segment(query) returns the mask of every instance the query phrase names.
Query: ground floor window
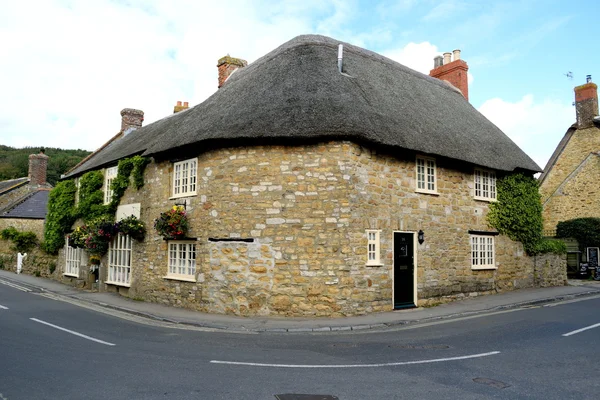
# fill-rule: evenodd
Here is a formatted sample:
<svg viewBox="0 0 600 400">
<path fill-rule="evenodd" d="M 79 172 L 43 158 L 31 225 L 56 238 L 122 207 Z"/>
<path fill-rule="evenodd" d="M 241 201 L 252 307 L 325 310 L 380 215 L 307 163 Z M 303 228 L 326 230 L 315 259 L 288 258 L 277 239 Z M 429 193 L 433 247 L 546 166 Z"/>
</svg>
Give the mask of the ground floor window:
<svg viewBox="0 0 600 400">
<path fill-rule="evenodd" d="M 67 245 L 65 249 L 65 254 L 66 262 L 64 275 L 76 277 L 79 277 L 79 272 L 80 266 L 85 263 L 84 259 L 85 255 L 84 249 L 74 247 Z"/>
<path fill-rule="evenodd" d="M 108 256 L 108 274 L 106 283 L 123 286 L 130 286 L 131 282 L 131 260 L 132 240 L 129 235 L 119 234 L 112 239 L 109 245 Z"/>
<path fill-rule="evenodd" d="M 168 244 L 168 269 L 167 278 L 196 281 L 196 243 L 189 241 L 170 241 Z"/>
<path fill-rule="evenodd" d="M 380 230 L 367 230 L 367 265 L 380 265 Z"/>
<path fill-rule="evenodd" d="M 471 265 L 472 269 L 496 269 L 495 260 L 495 249 L 494 236 L 478 235 L 470 235 L 471 249 Z"/>
</svg>

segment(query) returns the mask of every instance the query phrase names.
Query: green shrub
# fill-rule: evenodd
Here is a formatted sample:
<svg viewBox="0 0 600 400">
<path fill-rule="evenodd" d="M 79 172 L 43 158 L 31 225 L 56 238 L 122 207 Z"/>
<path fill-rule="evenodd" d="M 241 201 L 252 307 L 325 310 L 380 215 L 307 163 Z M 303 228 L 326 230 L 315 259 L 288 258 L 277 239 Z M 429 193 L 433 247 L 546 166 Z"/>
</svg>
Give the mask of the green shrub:
<svg viewBox="0 0 600 400">
<path fill-rule="evenodd" d="M 556 236 L 560 238 L 575 238 L 578 242 L 581 251 L 587 247 L 600 247 L 600 218 L 579 218 L 557 223 L 557 229 Z"/>
<path fill-rule="evenodd" d="M 5 230 L 0 231 L 0 238 L 4 239 L 5 240 L 12 240 L 19 233 L 18 231 L 15 227 L 11 226 L 10 227 L 3 229 Z"/>
<path fill-rule="evenodd" d="M 49 269 L 49 273 L 52 274 L 55 272 L 56 268 L 56 264 L 55 262 L 51 262 L 48 266 Z"/>
<path fill-rule="evenodd" d="M 556 253 L 557 254 L 567 254 L 567 249 L 566 244 L 561 240 L 544 238 L 539 241 L 536 245 L 532 254 Z"/>
</svg>

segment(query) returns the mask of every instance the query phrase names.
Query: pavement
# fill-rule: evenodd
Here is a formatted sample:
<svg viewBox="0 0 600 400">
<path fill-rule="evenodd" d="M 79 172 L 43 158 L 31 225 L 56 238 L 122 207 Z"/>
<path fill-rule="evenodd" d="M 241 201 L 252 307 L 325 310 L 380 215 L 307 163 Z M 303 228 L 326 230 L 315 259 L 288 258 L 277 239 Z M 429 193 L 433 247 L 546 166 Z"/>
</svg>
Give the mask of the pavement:
<svg viewBox="0 0 600 400">
<path fill-rule="evenodd" d="M 132 300 L 116 293 L 96 292 L 75 288 L 50 279 L 0 270 L 0 283 L 36 293 L 45 292 L 60 298 L 71 299 L 99 307 L 116 310 L 154 320 L 175 324 L 235 332 L 303 333 L 312 332 L 353 331 L 373 329 L 383 329 L 396 326 L 420 323 L 496 311 L 530 306 L 591 296 L 600 296 L 600 281 L 586 280 L 570 280 L 567 286 L 543 288 L 530 288 L 490 295 L 469 297 L 462 300 L 431 307 L 398 310 L 361 316 L 335 318 L 259 317 L 245 317 L 211 314 L 153 303 Z"/>
</svg>

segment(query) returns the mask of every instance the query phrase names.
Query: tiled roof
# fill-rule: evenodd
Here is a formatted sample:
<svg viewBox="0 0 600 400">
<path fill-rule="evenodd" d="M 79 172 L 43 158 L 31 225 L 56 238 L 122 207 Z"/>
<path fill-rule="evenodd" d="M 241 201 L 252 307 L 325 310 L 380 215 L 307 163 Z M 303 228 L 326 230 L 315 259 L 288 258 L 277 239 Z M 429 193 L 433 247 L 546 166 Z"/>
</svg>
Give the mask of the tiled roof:
<svg viewBox="0 0 600 400">
<path fill-rule="evenodd" d="M 41 189 L 36 191 L 35 191 L 14 206 L 3 213 L 0 217 L 3 218 L 20 218 L 41 219 L 45 219 L 47 212 L 47 204 L 50 191 L 48 190 Z"/>
</svg>

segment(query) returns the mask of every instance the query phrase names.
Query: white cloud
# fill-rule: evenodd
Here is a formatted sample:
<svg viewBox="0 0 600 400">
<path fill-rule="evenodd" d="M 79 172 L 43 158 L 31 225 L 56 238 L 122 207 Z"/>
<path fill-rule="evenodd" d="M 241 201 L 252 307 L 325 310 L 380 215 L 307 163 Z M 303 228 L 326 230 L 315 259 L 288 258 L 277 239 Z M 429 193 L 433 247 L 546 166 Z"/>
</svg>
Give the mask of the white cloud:
<svg viewBox="0 0 600 400">
<path fill-rule="evenodd" d="M 478 110 L 495 124 L 505 133 L 542 168 L 543 168 L 566 131 L 575 120 L 575 110 L 570 104 L 552 99 L 546 99 L 536 102 L 533 95 L 528 94 L 516 102 L 509 102 L 496 97 L 485 101 Z"/>
<path fill-rule="evenodd" d="M 436 46 L 428 42 L 417 43 L 411 42 L 401 48 L 389 50 L 382 53 L 383 55 L 417 71 L 428 74 L 431 69 L 433 69 L 433 63 L 434 57 L 440 54 Z"/>
</svg>

